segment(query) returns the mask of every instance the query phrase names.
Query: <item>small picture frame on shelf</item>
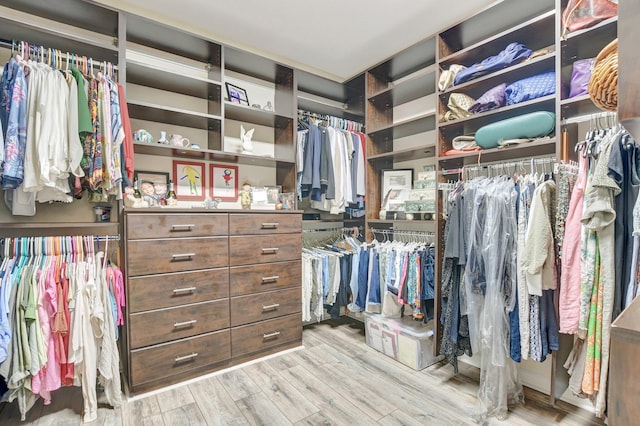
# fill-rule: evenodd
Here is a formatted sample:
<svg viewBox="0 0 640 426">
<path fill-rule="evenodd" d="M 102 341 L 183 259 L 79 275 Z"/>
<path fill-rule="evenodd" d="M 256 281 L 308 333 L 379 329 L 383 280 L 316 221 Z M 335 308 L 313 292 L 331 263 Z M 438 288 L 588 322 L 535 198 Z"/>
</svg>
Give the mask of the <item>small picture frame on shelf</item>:
<svg viewBox="0 0 640 426">
<path fill-rule="evenodd" d="M 409 190 L 412 189 L 413 179 L 413 169 L 386 169 L 388 170 L 381 170 L 382 178 L 381 190 L 382 188 L 381 199 L 384 200 L 392 189 L 405 189 Z"/>
<path fill-rule="evenodd" d="M 202 201 L 205 197 L 205 181 L 206 165 L 202 162 L 194 162 L 178 160 L 173 160 L 173 173 L 176 195 L 179 200 L 185 200 Z"/>
<path fill-rule="evenodd" d="M 291 192 L 286 192 L 288 193 L 282 193 L 280 196 L 280 201 L 282 204 L 282 208 L 285 210 L 290 210 L 295 208 L 295 193 Z"/>
<path fill-rule="evenodd" d="M 246 90 L 240 87 L 235 85 L 228 82 L 225 82 L 226 89 L 229 102 L 247 106 L 250 106 Z"/>
<path fill-rule="evenodd" d="M 210 197 L 213 199 L 219 199 L 223 201 L 236 201 L 238 197 L 238 167 L 220 164 L 210 164 L 210 170 L 209 174 L 210 182 Z"/>
<path fill-rule="evenodd" d="M 136 170 L 134 173 L 134 181 L 138 180 L 139 189 L 142 195 L 143 199 L 147 202 L 149 206 L 156 206 L 160 205 L 166 194 L 168 189 L 169 173 L 167 172 L 160 172 Z"/>
<path fill-rule="evenodd" d="M 251 195 L 252 205 L 268 205 L 268 187 L 251 187 Z"/>
<path fill-rule="evenodd" d="M 275 185 L 271 186 L 266 186 L 267 192 L 267 203 L 275 205 L 279 202 L 280 196 L 282 189 L 281 185 Z"/>
</svg>

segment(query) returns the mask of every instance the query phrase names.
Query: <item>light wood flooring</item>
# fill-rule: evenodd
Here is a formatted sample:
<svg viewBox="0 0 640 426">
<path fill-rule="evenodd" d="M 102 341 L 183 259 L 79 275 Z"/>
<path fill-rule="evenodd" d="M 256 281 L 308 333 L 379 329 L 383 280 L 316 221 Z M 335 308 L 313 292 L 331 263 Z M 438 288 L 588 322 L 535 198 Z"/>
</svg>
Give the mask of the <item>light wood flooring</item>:
<svg viewBox="0 0 640 426">
<path fill-rule="evenodd" d="M 304 349 L 159 393 L 126 402 L 117 410 L 101 406 L 95 425 L 153 425 L 350 425 L 474 425 L 470 415 L 476 411 L 477 372 L 470 368 L 455 376 L 450 366 L 439 364 L 417 372 L 377 352 L 365 344 L 362 324 L 345 319 L 305 327 L 303 335 Z M 602 425 L 590 413 L 561 402 L 555 408 L 546 404 L 546 396 L 527 389 L 525 393 L 526 403 L 512 407 L 509 417 L 504 421 L 489 419 L 486 425 Z M 16 404 L 0 404 L 0 425 L 5 426 L 24 424 L 65 426 L 81 424 L 82 396 L 80 389 L 63 389 L 54 393 L 52 405 L 44 406 L 41 401 L 29 412 L 26 422 L 21 422 Z"/>
</svg>

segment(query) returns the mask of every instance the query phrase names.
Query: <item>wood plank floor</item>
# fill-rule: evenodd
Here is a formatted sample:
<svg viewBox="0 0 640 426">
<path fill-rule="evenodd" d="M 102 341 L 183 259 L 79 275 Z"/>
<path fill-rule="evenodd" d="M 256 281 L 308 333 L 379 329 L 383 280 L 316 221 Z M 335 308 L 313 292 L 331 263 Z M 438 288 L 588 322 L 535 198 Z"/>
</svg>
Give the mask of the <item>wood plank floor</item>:
<svg viewBox="0 0 640 426">
<path fill-rule="evenodd" d="M 91 425 L 126 426 L 151 425 L 155 426 L 204 425 L 403 425 L 473 425 L 472 414 L 476 412 L 477 370 L 461 367 L 462 374 L 454 375 L 451 366 L 439 364 L 417 372 L 366 346 L 361 323 L 345 318 L 305 327 L 303 335 L 304 349 L 142 398 L 126 402 L 117 411 L 100 403 L 98 420 Z M 526 388 L 526 403 L 512 407 L 507 420 L 488 419 L 485 425 L 569 425 L 604 425 L 588 412 L 561 402 L 554 408 L 545 403 L 547 397 Z M 41 399 L 29 413 L 25 422 L 21 422 L 16 404 L 0 404 L 0 425 L 81 425 L 82 397 L 80 389 L 72 388 L 54 392 L 52 405 L 44 406 Z"/>
</svg>

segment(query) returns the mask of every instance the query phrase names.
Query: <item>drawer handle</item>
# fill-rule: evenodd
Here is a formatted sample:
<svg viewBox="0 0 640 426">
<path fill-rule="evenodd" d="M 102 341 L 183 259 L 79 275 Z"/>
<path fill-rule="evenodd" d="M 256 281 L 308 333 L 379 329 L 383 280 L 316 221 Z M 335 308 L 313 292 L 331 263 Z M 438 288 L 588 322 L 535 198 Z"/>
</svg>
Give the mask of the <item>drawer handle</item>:
<svg viewBox="0 0 640 426">
<path fill-rule="evenodd" d="M 175 295 L 183 293 L 190 293 L 194 292 L 197 288 L 198 287 L 188 287 L 184 288 L 177 288 L 173 290 L 173 294 Z"/>
<path fill-rule="evenodd" d="M 191 260 L 194 256 L 195 258 L 196 253 L 181 253 L 177 254 L 171 254 L 172 260 L 186 259 Z"/>
<path fill-rule="evenodd" d="M 177 363 L 187 361 L 189 361 L 197 357 L 198 355 L 198 353 L 194 353 L 196 352 L 189 354 L 190 355 L 178 356 L 175 359 L 176 364 Z"/>
<path fill-rule="evenodd" d="M 262 310 L 263 312 L 267 311 L 276 310 L 279 308 L 280 304 L 276 304 L 278 303 L 270 305 L 264 306 L 263 305 Z"/>
<path fill-rule="evenodd" d="M 279 275 L 273 275 L 275 276 L 262 277 L 262 283 L 266 283 L 275 282 L 279 279 Z"/>
<path fill-rule="evenodd" d="M 261 228 L 264 229 L 276 229 L 279 225 L 279 223 L 277 222 L 274 222 L 270 223 L 262 223 Z"/>
<path fill-rule="evenodd" d="M 277 338 L 280 334 L 279 330 L 274 332 L 266 334 L 263 334 L 263 339 L 266 339 Z"/>
<path fill-rule="evenodd" d="M 195 228 L 195 224 L 174 224 L 172 225 L 171 226 L 171 231 L 191 231 L 194 226 Z"/>
<path fill-rule="evenodd" d="M 189 326 L 197 323 L 197 320 L 194 319 L 192 320 L 182 322 L 178 322 L 174 323 L 174 328 Z"/>
<path fill-rule="evenodd" d="M 270 247 L 272 248 L 262 248 L 262 254 L 275 254 L 278 252 L 279 248 L 275 247 Z"/>
</svg>

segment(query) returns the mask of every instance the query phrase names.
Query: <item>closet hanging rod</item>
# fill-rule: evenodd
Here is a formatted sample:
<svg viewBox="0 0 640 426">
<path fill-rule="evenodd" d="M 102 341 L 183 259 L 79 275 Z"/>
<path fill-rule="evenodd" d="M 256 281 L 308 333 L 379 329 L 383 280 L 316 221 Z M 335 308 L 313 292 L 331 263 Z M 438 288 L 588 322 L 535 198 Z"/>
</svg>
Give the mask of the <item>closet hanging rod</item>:
<svg viewBox="0 0 640 426">
<path fill-rule="evenodd" d="M 92 67 L 100 70 L 105 62 L 109 64 L 110 68 L 117 71 L 119 67 L 108 61 L 95 61 L 90 57 L 86 57 L 88 62 Z M 0 38 L 0 46 L 5 47 L 9 49 L 13 49 L 18 50 L 20 41 L 10 40 Z M 77 61 L 78 59 L 82 59 L 83 56 L 70 52 L 63 51 L 60 49 L 56 49 L 52 48 L 51 50 L 54 51 L 56 50 L 62 54 L 62 59 L 66 62 L 67 58 L 66 54 L 70 54 L 70 59 Z M 33 44 L 29 44 L 29 47 L 36 47 L 43 48 L 46 55 L 48 55 L 50 49 L 43 46 Z"/>
</svg>

